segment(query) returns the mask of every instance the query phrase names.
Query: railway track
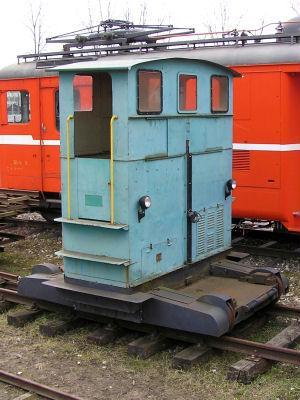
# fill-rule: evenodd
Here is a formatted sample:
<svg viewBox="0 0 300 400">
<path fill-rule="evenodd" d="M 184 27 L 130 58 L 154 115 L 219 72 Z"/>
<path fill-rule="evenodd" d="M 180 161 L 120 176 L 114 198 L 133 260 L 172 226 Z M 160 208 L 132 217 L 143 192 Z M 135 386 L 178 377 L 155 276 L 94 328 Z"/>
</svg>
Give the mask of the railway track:
<svg viewBox="0 0 300 400">
<path fill-rule="evenodd" d="M 142 356 L 146 354 L 150 355 L 162 348 L 162 341 L 168 340 L 172 340 L 185 342 L 190 348 L 192 360 L 194 356 L 193 352 L 199 353 L 199 347 L 201 355 L 211 349 L 216 349 L 241 353 L 262 360 L 266 363 L 282 362 L 299 366 L 300 364 L 300 350 L 289 348 L 300 339 L 300 324 L 288 326 L 289 332 L 283 334 L 284 340 L 280 337 L 277 341 L 264 343 L 258 342 L 240 337 L 239 332 L 243 323 L 234 329 L 231 333 L 218 338 L 204 336 L 165 329 L 154 329 L 152 326 L 122 321 L 115 321 L 105 318 L 105 324 L 108 324 L 109 328 L 105 328 L 109 333 L 110 337 L 116 338 L 119 332 L 124 329 L 137 332 L 147 336 L 142 344 L 131 346 L 131 349 L 134 348 L 133 354 Z M 44 310 L 56 311 L 57 307 L 53 304 L 44 302 L 38 304 L 32 299 L 22 296 L 17 293 L 17 285 L 19 277 L 15 275 L 0 272 L 0 278 L 5 282 L 0 289 L 0 295 L 1 301 L 11 305 L 16 304 L 21 304 L 31 307 L 28 311 L 29 320 L 32 320 L 34 315 L 39 315 Z M 269 315 L 281 315 L 286 318 L 292 317 L 299 321 L 300 317 L 300 307 L 277 304 L 267 308 L 264 314 Z M 53 333 L 59 326 L 60 332 L 68 330 L 69 325 L 73 328 L 79 324 L 73 323 L 69 324 L 64 322 L 62 327 L 60 323 L 54 324 L 54 326 L 44 328 L 44 332 L 51 332 L 50 336 L 54 335 Z M 81 320 L 99 322 L 99 318 L 82 312 L 73 315 L 74 320 Z M 245 322 L 246 326 L 246 330 L 255 327 L 261 316 Z M 26 312 L 22 314 L 22 325 L 26 319 Z M 56 397 L 60 399 L 74 399 L 71 397 Z M 66 313 L 70 313 L 69 309 L 65 308 Z M 20 314 L 16 320 L 20 322 Z M 62 307 L 59 307 L 59 311 L 62 311 Z M 101 341 L 103 338 L 103 331 Z"/>
<path fill-rule="evenodd" d="M 17 275 L 1 271 L 0 272 L 0 287 L 4 287 L 9 290 L 13 290 L 16 291 L 19 278 Z"/>
<path fill-rule="evenodd" d="M 255 255 L 262 256 L 282 258 L 289 258 L 291 257 L 300 258 L 300 238 L 298 234 L 282 233 L 264 230 L 234 230 L 233 233 L 232 246 L 235 251 L 244 252 Z"/>
<path fill-rule="evenodd" d="M 52 223 L 48 221 L 38 220 L 22 219 L 10 217 L 5 219 L 0 222 L 0 252 L 4 252 L 7 245 L 14 242 L 25 239 L 28 233 L 24 233 L 24 228 L 28 228 L 31 232 L 34 231 L 34 233 L 40 232 L 46 230 L 50 228 L 60 228 L 60 224 L 54 222 Z"/>
<path fill-rule="evenodd" d="M 0 231 L 0 252 L 3 252 L 7 244 L 21 240 L 22 240 L 26 237 L 24 235 L 20 235 L 12 232 Z"/>
<path fill-rule="evenodd" d="M 22 389 L 29 392 L 42 396 L 47 399 L 56 400 L 82 400 L 81 398 L 66 393 L 50 387 L 28 379 L 10 373 L 2 370 L 0 370 L 0 381 L 8 384 Z"/>
</svg>

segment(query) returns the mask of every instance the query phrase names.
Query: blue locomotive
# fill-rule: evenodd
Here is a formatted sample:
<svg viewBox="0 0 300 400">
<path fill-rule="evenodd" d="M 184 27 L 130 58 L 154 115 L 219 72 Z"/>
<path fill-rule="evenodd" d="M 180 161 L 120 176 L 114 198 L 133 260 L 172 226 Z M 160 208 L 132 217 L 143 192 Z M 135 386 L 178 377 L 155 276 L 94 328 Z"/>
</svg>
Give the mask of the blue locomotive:
<svg viewBox="0 0 300 400">
<path fill-rule="evenodd" d="M 191 59 L 188 53 L 177 58 L 176 51 L 171 53 L 161 52 L 119 54 L 56 67 L 60 74 L 60 110 L 61 126 L 62 206 L 63 248 L 59 253 L 64 259 L 64 274 L 47 265 L 34 267 L 32 275 L 22 278 L 18 289 L 19 293 L 37 300 L 57 303 L 79 311 L 135 322 L 214 336 L 219 336 L 227 332 L 237 323 L 253 314 L 256 310 L 276 300 L 286 289 L 287 284 L 278 271 L 268 268 L 245 267 L 234 261 L 219 261 L 217 256 L 230 248 L 231 238 L 231 192 L 236 183 L 231 179 L 232 145 L 232 79 L 239 75 L 226 67 L 203 60 Z"/>
</svg>

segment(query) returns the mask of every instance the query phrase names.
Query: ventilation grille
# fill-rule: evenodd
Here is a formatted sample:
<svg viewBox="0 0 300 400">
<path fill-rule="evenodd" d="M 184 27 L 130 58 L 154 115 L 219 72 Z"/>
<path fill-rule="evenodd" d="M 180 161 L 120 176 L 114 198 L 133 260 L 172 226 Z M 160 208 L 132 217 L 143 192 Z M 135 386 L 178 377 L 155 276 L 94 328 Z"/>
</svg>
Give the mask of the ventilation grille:
<svg viewBox="0 0 300 400">
<path fill-rule="evenodd" d="M 234 170 L 245 171 L 249 171 L 250 169 L 250 151 L 248 150 L 233 150 L 233 168 Z"/>
<path fill-rule="evenodd" d="M 196 257 L 198 257 L 207 253 L 209 253 L 217 249 L 224 247 L 224 209 L 222 205 L 218 207 L 212 207 L 206 210 L 200 212 L 200 219 L 197 223 Z"/>
</svg>

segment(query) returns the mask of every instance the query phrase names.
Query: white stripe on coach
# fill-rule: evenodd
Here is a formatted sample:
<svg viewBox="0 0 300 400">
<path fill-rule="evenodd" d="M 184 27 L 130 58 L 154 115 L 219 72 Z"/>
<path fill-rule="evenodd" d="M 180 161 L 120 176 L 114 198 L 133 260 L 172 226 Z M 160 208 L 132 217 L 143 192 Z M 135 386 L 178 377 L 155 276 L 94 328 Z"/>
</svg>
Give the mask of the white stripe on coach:
<svg viewBox="0 0 300 400">
<path fill-rule="evenodd" d="M 242 143 L 233 143 L 233 149 L 236 150 L 244 150 L 265 151 L 276 151 L 280 152 L 291 151 L 296 151 L 300 150 L 300 145 L 299 143 L 291 144 L 282 144 L 284 145 L 276 144 L 262 144 Z"/>
<path fill-rule="evenodd" d="M 59 146 L 60 144 L 60 140 L 43 140 L 33 139 L 32 135 L 1 135 L 0 133 L 0 145 L 29 145 L 38 146 L 42 145 L 47 146 Z"/>
</svg>

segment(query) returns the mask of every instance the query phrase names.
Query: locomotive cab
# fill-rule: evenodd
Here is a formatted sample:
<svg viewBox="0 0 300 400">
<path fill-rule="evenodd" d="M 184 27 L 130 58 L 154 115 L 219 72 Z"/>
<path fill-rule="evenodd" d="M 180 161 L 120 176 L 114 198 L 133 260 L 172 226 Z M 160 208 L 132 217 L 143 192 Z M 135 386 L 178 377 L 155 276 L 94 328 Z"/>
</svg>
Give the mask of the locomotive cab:
<svg viewBox="0 0 300 400">
<path fill-rule="evenodd" d="M 69 121 L 61 129 L 68 129 L 62 148 L 62 165 L 64 177 L 62 221 L 63 225 L 64 248 L 60 254 L 64 257 L 66 279 L 84 280 L 123 287 L 132 287 L 229 248 L 230 238 L 231 197 L 225 198 L 224 189 L 231 176 L 231 109 L 229 109 L 232 72 L 223 67 L 217 67 L 204 62 L 184 59 L 168 59 L 148 60 L 132 57 L 123 60 L 98 61 L 92 64 L 94 69 L 86 69 L 84 65 L 62 67 L 61 75 L 62 99 L 62 121 Z M 211 104 L 211 91 L 218 104 Z M 149 205 L 140 204 L 146 195 Z M 78 237 L 90 237 L 83 241 Z M 82 108 L 83 96 L 86 103 Z"/>
<path fill-rule="evenodd" d="M 76 310 L 133 322 L 216 336 L 220 336 L 262 307 L 276 300 L 286 289 L 286 283 L 274 269 L 245 267 L 233 262 L 220 263 L 216 258 L 231 246 L 231 208 L 233 183 L 231 179 L 232 139 L 232 78 L 237 73 L 221 65 L 187 58 L 168 58 L 164 55 L 134 55 L 103 57 L 97 60 L 59 67 L 60 76 L 62 200 L 63 249 L 58 253 L 64 260 L 64 274 L 48 266 L 35 266 L 32 275 L 21 279 L 17 292 L 43 302 L 57 303 Z"/>
</svg>

